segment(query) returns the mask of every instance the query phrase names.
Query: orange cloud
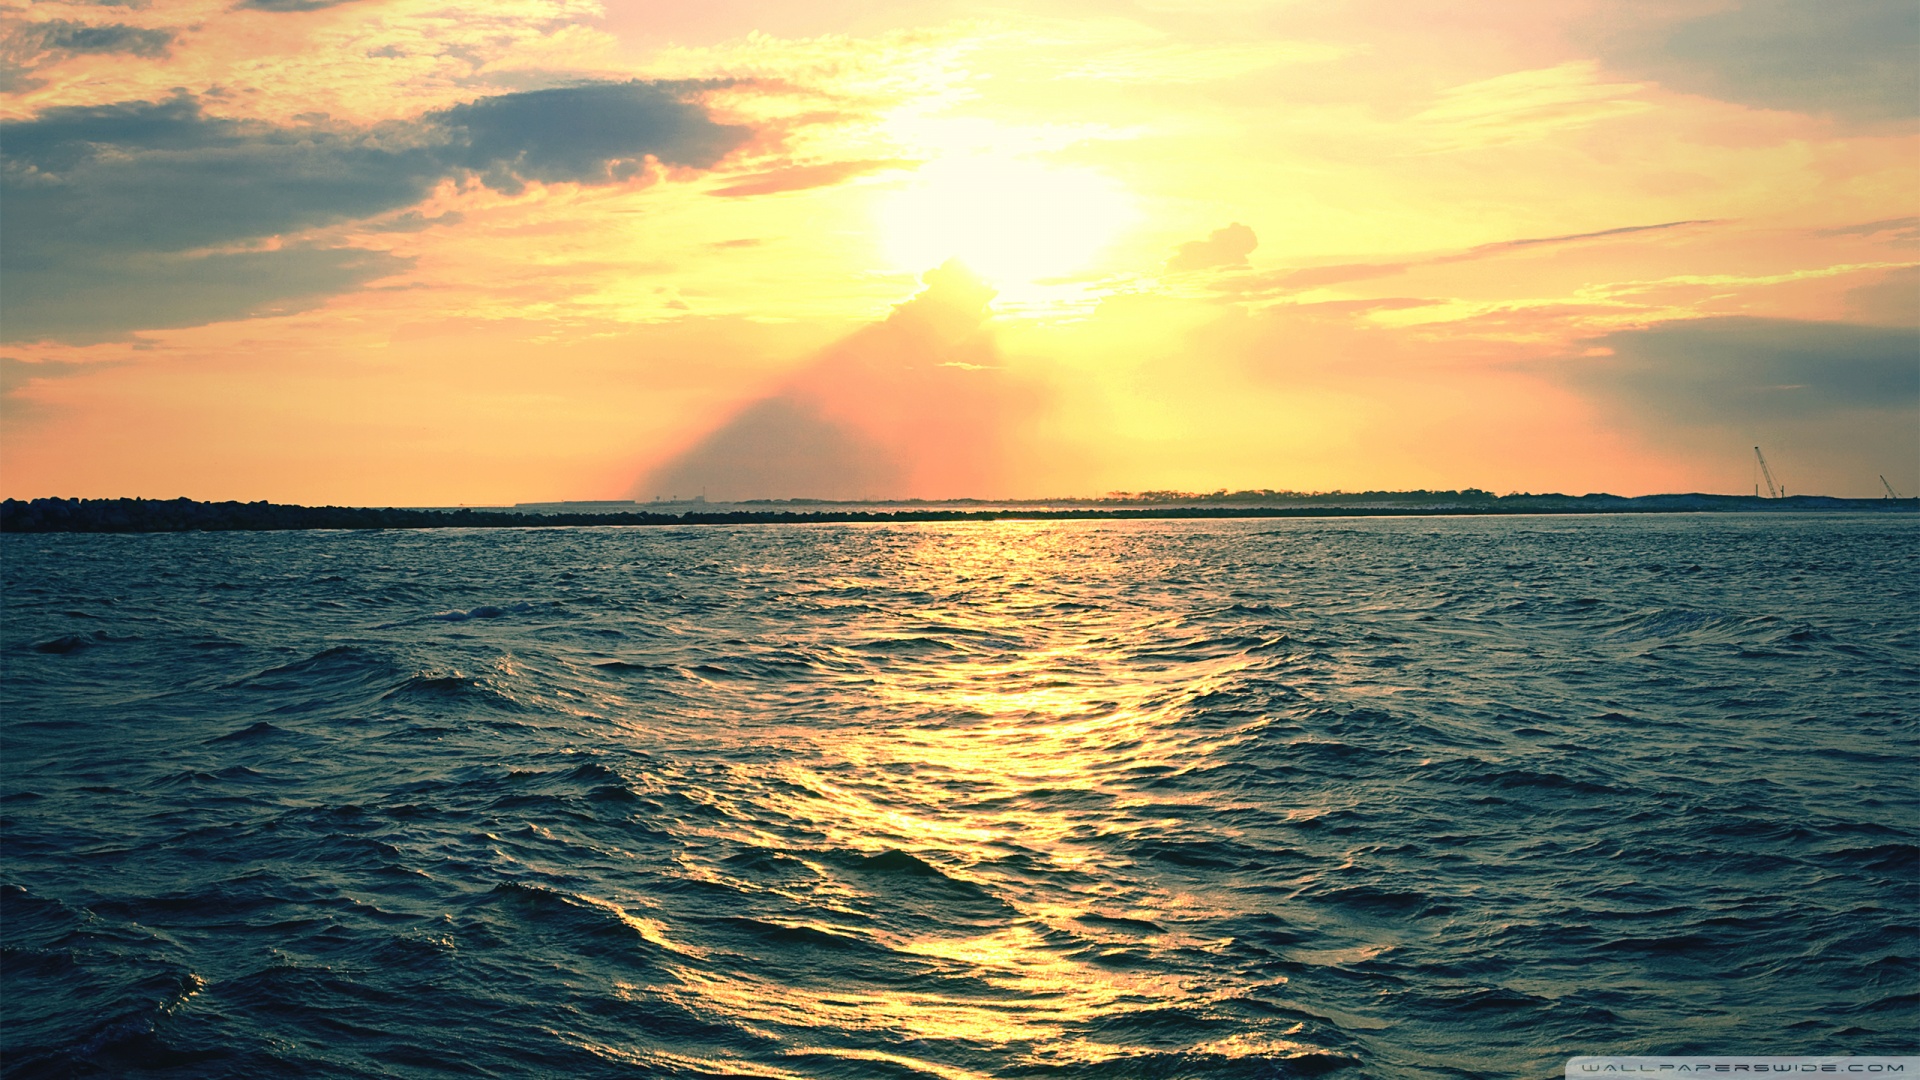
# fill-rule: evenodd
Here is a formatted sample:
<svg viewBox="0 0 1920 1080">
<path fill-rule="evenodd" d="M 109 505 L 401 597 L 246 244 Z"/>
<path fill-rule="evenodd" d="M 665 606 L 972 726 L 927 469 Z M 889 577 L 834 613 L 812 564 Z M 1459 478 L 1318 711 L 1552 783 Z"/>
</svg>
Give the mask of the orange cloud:
<svg viewBox="0 0 1920 1080">
<path fill-rule="evenodd" d="M 835 185 L 852 178 L 877 172 L 914 168 L 917 162 L 894 159 L 847 161 L 781 168 L 733 178 L 724 186 L 708 192 L 715 196 L 736 198 L 807 190 Z"/>
</svg>

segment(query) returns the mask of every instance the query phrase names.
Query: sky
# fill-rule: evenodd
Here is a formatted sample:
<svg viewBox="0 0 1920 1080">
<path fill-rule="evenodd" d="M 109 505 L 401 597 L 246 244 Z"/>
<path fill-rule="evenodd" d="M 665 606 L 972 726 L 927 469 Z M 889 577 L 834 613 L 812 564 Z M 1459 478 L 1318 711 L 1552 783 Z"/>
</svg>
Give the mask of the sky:
<svg viewBox="0 0 1920 1080">
<path fill-rule="evenodd" d="M 0 494 L 431 506 L 620 498 L 1032 498 L 1152 490 L 1753 491 L 1757 445 L 1790 492 L 1856 496 L 1920 493 L 1920 11 L 1910 0 L 1050 0 L 1007 6 L 939 0 L 49 0 L 0 8 Z"/>
</svg>

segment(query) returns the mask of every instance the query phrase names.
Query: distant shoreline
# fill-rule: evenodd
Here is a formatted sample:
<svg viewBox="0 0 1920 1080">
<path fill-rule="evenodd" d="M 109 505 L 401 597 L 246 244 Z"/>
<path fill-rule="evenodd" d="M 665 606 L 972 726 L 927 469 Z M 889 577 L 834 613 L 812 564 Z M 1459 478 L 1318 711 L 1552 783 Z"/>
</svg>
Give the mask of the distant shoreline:
<svg viewBox="0 0 1920 1080">
<path fill-rule="evenodd" d="M 8 499 L 0 504 L 0 533 L 105 533 L 619 526 L 961 522 L 972 521 L 1139 520 L 1702 513 L 1920 512 L 1920 498 L 1852 499 L 1804 495 L 1779 498 L 1701 494 L 1639 496 L 1492 495 L 1484 492 L 1370 492 L 1252 501 L 1205 495 L 1160 503 L 1113 500 L 1066 500 L 998 503 L 956 499 L 959 504 L 842 503 L 816 509 L 770 509 L 774 505 L 818 507 L 820 502 L 754 503 L 752 509 L 700 509 L 701 503 L 675 503 L 675 513 L 637 509 L 651 504 L 633 503 L 635 510 L 568 512 L 566 503 L 538 504 L 543 510 L 310 507 L 288 504 L 132 499 Z"/>
</svg>

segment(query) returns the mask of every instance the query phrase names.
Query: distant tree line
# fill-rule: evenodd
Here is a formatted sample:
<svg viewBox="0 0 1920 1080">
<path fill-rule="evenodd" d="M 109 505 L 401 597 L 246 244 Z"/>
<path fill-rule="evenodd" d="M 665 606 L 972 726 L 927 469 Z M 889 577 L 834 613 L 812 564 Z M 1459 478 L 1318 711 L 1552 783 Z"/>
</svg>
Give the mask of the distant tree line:
<svg viewBox="0 0 1920 1080">
<path fill-rule="evenodd" d="M 1747 496 L 1693 494 L 1623 497 L 1608 495 L 1492 495 L 1470 489 L 1466 492 L 1374 492 L 1294 498 L 1271 492 L 1264 503 L 1253 500 L 1208 500 L 1199 505 L 1142 505 L 1129 498 L 1127 504 L 1045 508 L 982 505 L 981 509 L 749 510 L 685 512 L 524 513 L 498 510 L 312 507 L 264 502 L 124 499 L 8 499 L 0 504 L 0 532 L 148 532 L 346 529 L 501 528 L 792 523 L 1278 517 L 1855 510 L 1912 512 L 1920 509 L 1920 499 L 1841 499 L 1819 496 L 1764 499 Z"/>
<path fill-rule="evenodd" d="M 1406 505 L 1427 503 L 1438 504 L 1488 504 L 1497 502 L 1500 497 L 1482 489 L 1468 488 L 1459 490 L 1429 490 L 1347 492 L 1340 490 L 1314 492 L 1268 489 L 1217 490 L 1201 493 L 1172 490 L 1151 490 L 1139 492 L 1110 492 L 1094 502 L 1098 504 L 1160 504 L 1183 503 L 1273 504 L 1280 503 L 1317 504 L 1383 500 Z"/>
</svg>

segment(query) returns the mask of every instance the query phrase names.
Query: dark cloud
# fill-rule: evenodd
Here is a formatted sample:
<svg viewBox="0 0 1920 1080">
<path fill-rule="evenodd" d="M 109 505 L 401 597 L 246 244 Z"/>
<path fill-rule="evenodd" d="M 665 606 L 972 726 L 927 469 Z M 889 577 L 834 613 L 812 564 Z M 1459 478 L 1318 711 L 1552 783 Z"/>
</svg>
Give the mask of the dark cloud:
<svg viewBox="0 0 1920 1080">
<path fill-rule="evenodd" d="M 9 356 L 0 356 L 0 396 L 9 396 L 31 383 L 48 379 L 64 378 L 116 366 L 110 363 L 87 363 L 55 360 L 29 361 Z"/>
<path fill-rule="evenodd" d="M 92 25 L 64 20 L 51 20 L 22 29 L 44 50 L 72 54 L 127 54 L 145 57 L 165 56 L 174 39 L 173 31 L 142 28 L 121 24 Z"/>
<path fill-rule="evenodd" d="M 59 19 L 35 22 L 0 16 L 0 93 L 21 93 L 44 86 L 47 82 L 35 72 L 68 57 L 81 54 L 121 54 L 152 58 L 165 57 L 176 35 L 171 30 L 142 28 L 123 24 L 93 24 Z"/>
<path fill-rule="evenodd" d="M 308 125 L 280 126 L 208 116 L 193 97 L 105 106 L 52 108 L 27 121 L 0 124 L 6 154 L 0 173 L 0 315 L 8 341 L 41 334 L 96 335 L 233 318 L 281 299 L 293 301 L 364 282 L 382 260 L 366 252 L 323 253 L 313 249 L 192 257 L 194 250 L 236 246 L 327 224 L 369 218 L 418 202 L 443 177 L 469 172 L 506 191 L 530 180 L 610 184 L 630 176 L 649 155 L 671 165 L 707 168 L 748 137 L 746 129 L 717 123 L 683 97 L 691 86 L 630 81 L 506 94 L 370 130 Z M 218 298 L 241 265 L 257 276 L 241 283 L 233 301 Z M 182 305 L 159 316 L 156 297 Z M 51 304 L 62 313 L 56 318 L 36 309 Z"/>
<path fill-rule="evenodd" d="M 22 94 L 44 86 L 47 80 L 33 76 L 26 67 L 0 57 L 0 94 Z"/>
<path fill-rule="evenodd" d="M 1920 327 L 1897 328 L 1856 323 L 1729 317 L 1663 323 L 1600 338 L 1615 354 L 1579 358 L 1561 369 L 1571 384 L 1638 438 L 1742 470 L 1753 468 L 1752 446 L 1762 445 L 1778 479 L 1793 492 L 1864 495 L 1877 489 L 1876 475 L 1885 473 L 1898 484 L 1920 458 Z"/>
<path fill-rule="evenodd" d="M 0 230 L 4 230 L 8 269 L 33 268 L 43 260 L 61 260 L 76 248 L 95 253 L 174 252 L 271 236 L 341 220 L 373 215 L 419 200 L 446 168 L 421 132 L 391 132 L 387 138 L 310 128 L 286 128 L 207 117 L 194 99 L 182 97 L 163 103 L 51 109 L 32 121 L 0 125 L 8 156 L 0 176 Z"/>
<path fill-rule="evenodd" d="M 646 155 L 672 165 L 708 169 L 747 139 L 747 129 L 714 122 L 702 107 L 683 100 L 684 94 L 700 85 L 631 82 L 582 85 L 505 94 L 454 107 L 429 119 L 450 134 L 447 162 L 487 175 L 495 186 L 510 186 L 514 180 L 595 183 L 619 182 L 636 173 Z"/>
<path fill-rule="evenodd" d="M 1613 350 L 1613 356 L 1582 361 L 1579 380 L 1636 409 L 1690 422 L 1742 425 L 1760 421 L 1860 410 L 1912 411 L 1920 406 L 1920 331 L 1913 328 L 1741 317 L 1672 321 L 1605 336 L 1598 342 Z"/>
<path fill-rule="evenodd" d="M 235 9 L 246 9 L 282 13 L 295 13 L 315 11 L 356 2 L 356 0 L 241 0 L 235 5 Z"/>
<path fill-rule="evenodd" d="M 1181 244 L 1165 266 L 1168 271 L 1175 272 L 1217 268 L 1247 266 L 1247 256 L 1259 246 L 1254 230 L 1237 221 L 1213 232 L 1205 239 Z"/>
<path fill-rule="evenodd" d="M 1746 0 L 1737 7 L 1658 27 L 1652 34 L 1614 43 L 1607 57 L 1610 66 L 1638 77 L 1651 78 L 1676 89 L 1759 107 L 1830 114 L 1859 122 L 1911 118 L 1920 112 L 1920 64 L 1916 63 L 1916 43 L 1920 41 L 1920 6 L 1909 0 L 1845 0 L 1833 4 L 1803 0 Z"/>
<path fill-rule="evenodd" d="M 117 260 L 64 264 L 39 273 L 10 276 L 5 286 L 5 337 L 12 341 L 59 340 L 82 343 L 107 339 L 133 329 L 161 329 L 308 310 L 334 295 L 409 269 L 412 262 L 383 252 L 349 248 L 296 248 L 192 257 L 151 253 Z"/>
</svg>

